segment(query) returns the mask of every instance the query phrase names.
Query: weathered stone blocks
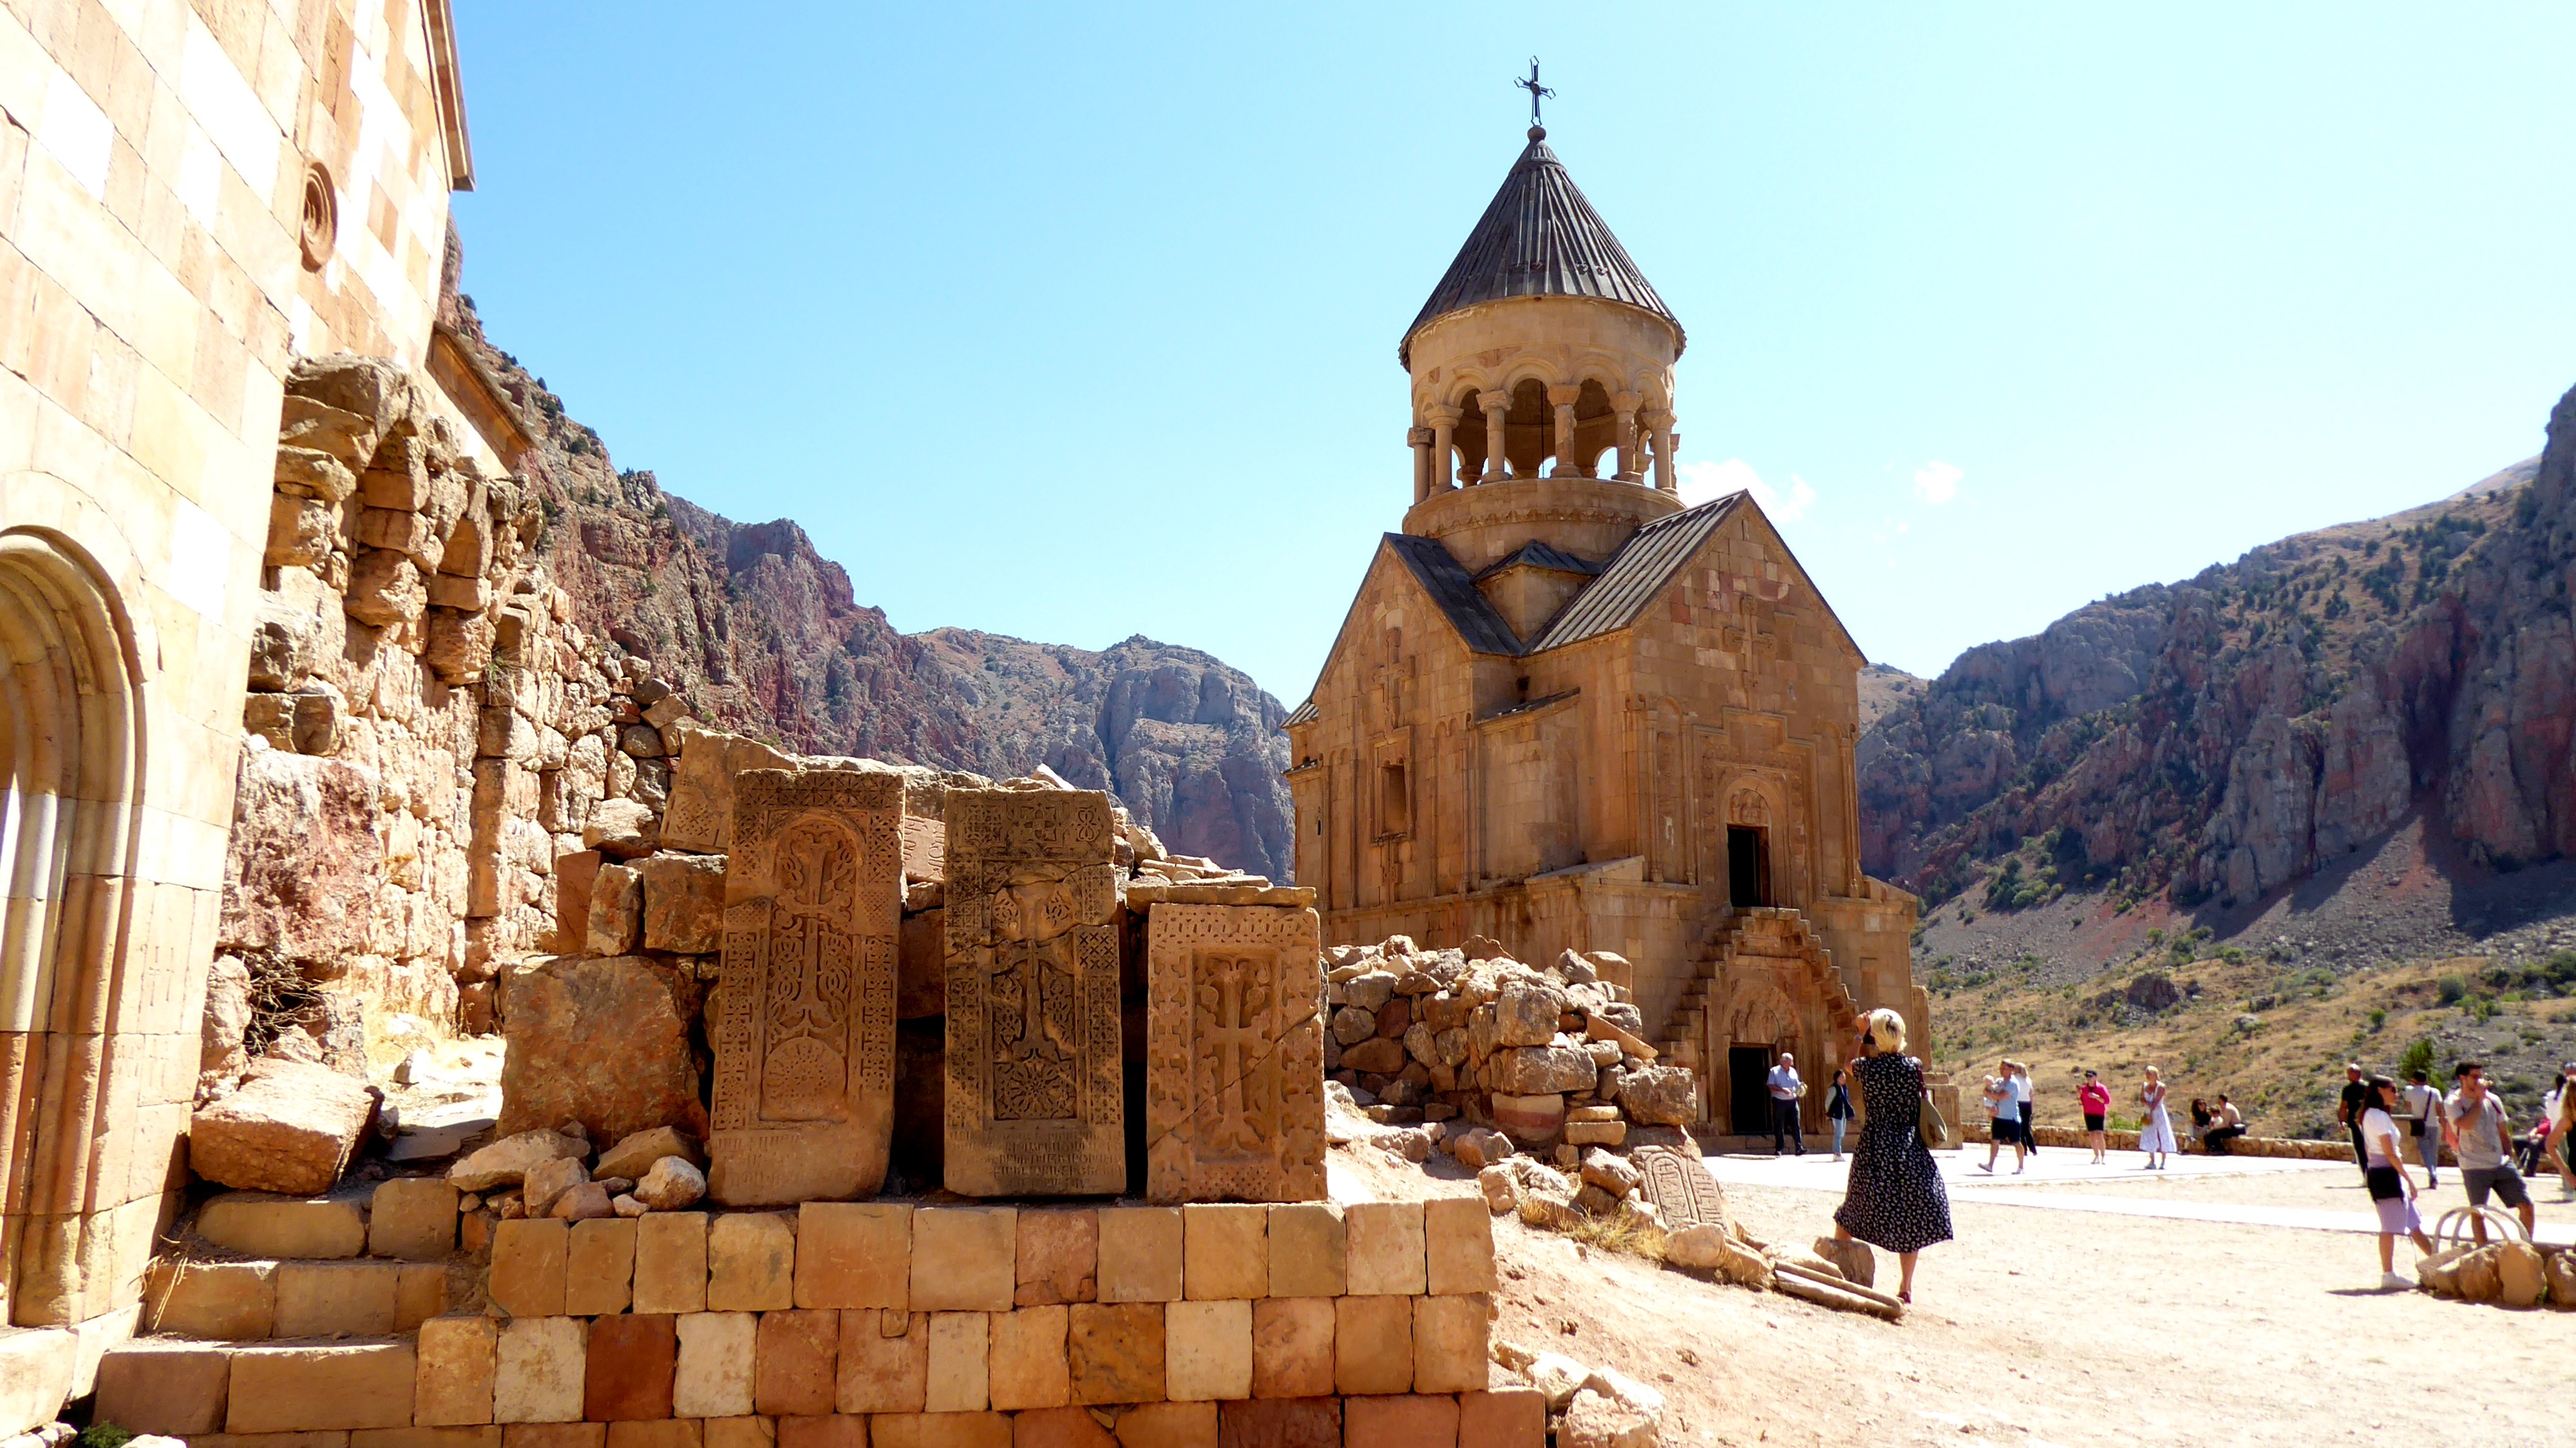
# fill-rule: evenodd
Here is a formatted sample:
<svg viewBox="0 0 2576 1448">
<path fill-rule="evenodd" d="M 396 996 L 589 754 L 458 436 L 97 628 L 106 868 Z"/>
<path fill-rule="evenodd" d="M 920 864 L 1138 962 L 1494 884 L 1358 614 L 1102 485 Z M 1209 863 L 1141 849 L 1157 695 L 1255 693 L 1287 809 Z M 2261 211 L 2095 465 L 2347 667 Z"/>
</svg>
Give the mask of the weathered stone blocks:
<svg viewBox="0 0 2576 1448">
<path fill-rule="evenodd" d="M 805 1203 L 799 1211 L 794 1299 L 799 1307 L 906 1309 L 910 1306 L 912 1208 L 898 1204 Z"/>
<path fill-rule="evenodd" d="M 1115 1194 L 1126 1180 L 1112 821 L 1106 795 L 1088 791 L 955 789 L 946 792 L 946 1118 L 943 1167 L 947 1187 L 966 1196 Z"/>
<path fill-rule="evenodd" d="M 1165 1325 L 1163 1304 L 1158 1302 L 1072 1304 L 1069 1310 L 1068 1353 L 1072 1395 L 1077 1404 L 1153 1403 L 1163 1398 L 1165 1386 Z"/>
<path fill-rule="evenodd" d="M 425 1261 L 442 1259 L 455 1249 L 459 1192 L 453 1184 L 435 1177 L 392 1178 L 377 1185 L 369 1207 L 368 1250 L 372 1255 Z"/>
<path fill-rule="evenodd" d="M 679 1316 L 675 1326 L 678 1341 L 673 1385 L 673 1412 L 678 1417 L 711 1418 L 747 1416 L 754 1412 L 754 1379 L 758 1318 L 752 1313 L 698 1313 Z"/>
<path fill-rule="evenodd" d="M 1423 1204 L 1419 1202 L 1352 1203 L 1344 1209 L 1347 1229 L 1347 1291 L 1354 1295 L 1419 1295 L 1426 1290 Z"/>
<path fill-rule="evenodd" d="M 841 1311 L 835 1406 L 840 1413 L 918 1413 L 925 1400 L 930 1329 L 928 1314 L 882 1309 L 853 1309 Z"/>
<path fill-rule="evenodd" d="M 232 1353 L 224 1431 L 230 1435 L 409 1426 L 418 1361 L 412 1344 L 241 1346 Z"/>
<path fill-rule="evenodd" d="M 633 1310 L 639 1313 L 697 1314 L 707 1310 L 707 1216 L 695 1212 L 654 1213 L 634 1219 L 637 1225 L 633 1287 Z"/>
<path fill-rule="evenodd" d="M 1300 1398 L 1330 1395 L 1335 1391 L 1336 1365 L 1335 1357 L 1336 1311 L 1333 1299 L 1324 1297 L 1271 1298 L 1253 1302 L 1253 1373 L 1249 1392 L 1259 1398 Z"/>
<path fill-rule="evenodd" d="M 517 1318 L 501 1326 L 497 1345 L 494 1402 L 494 1420 L 503 1423 L 562 1422 L 582 1420 L 589 1320 L 557 1316 Z"/>
<path fill-rule="evenodd" d="M 926 1368 L 925 1409 L 932 1413 L 981 1412 L 989 1406 L 989 1316 L 980 1312 L 931 1312 Z"/>
<path fill-rule="evenodd" d="M 637 1219 L 588 1219 L 569 1226 L 565 1274 L 565 1312 L 573 1315 L 594 1316 L 626 1312 L 632 1302 L 636 1247 L 641 1228 Z"/>
<path fill-rule="evenodd" d="M 493 1303 L 516 1318 L 564 1314 L 570 1224 L 557 1220 L 521 1218 L 496 1223 L 487 1289 Z"/>
<path fill-rule="evenodd" d="M 666 1315 L 620 1315 L 603 1316 L 590 1325 L 582 1399 L 582 1418 L 598 1422 L 662 1420 L 672 1418 L 677 1341 L 674 1317 Z"/>
<path fill-rule="evenodd" d="M 1099 1259 L 1098 1295 L 1101 1302 L 1160 1302 L 1181 1299 L 1185 1284 L 1185 1228 L 1182 1210 L 1176 1207 L 1104 1208 L 1098 1212 Z"/>
<path fill-rule="evenodd" d="M 642 957 L 544 957 L 500 976 L 501 1015 L 507 1040 L 499 1131 L 507 1134 L 579 1120 L 593 1141 L 613 1141 L 653 1127 L 671 1125 L 702 1135 L 706 1119 L 690 1044 L 690 1026 L 699 1009 L 699 988 L 692 973 Z"/>
<path fill-rule="evenodd" d="M 1255 1201 L 1314 1200 L 1324 1196 L 1320 930 L 1314 911 L 1163 902 L 1150 906 L 1148 935 L 1147 1194 L 1151 1200 L 1175 1202 L 1233 1198 Z"/>
<path fill-rule="evenodd" d="M 764 1415 L 824 1416 L 834 1412 L 840 1327 L 838 1313 L 828 1310 L 786 1310 L 761 1313 L 757 1330 L 754 1400 L 755 1411 Z"/>
<path fill-rule="evenodd" d="M 709 1274 L 705 1305 L 711 1311 L 769 1311 L 794 1307 L 794 1266 L 797 1246 L 794 1226 L 786 1216 L 767 1213 L 728 1213 L 712 1218 L 707 1239 Z"/>
<path fill-rule="evenodd" d="M 1427 1445 L 1459 1445 L 1459 1403 L 1451 1396 L 1402 1394 L 1382 1397 L 1351 1398 L 1344 1403 L 1345 1448 L 1423 1448 Z"/>
<path fill-rule="evenodd" d="M 1008 1208 L 922 1208 L 913 1212 L 909 1304 L 915 1310 L 999 1312 L 1010 1310 L 1015 1296 L 1016 1212 Z"/>
<path fill-rule="evenodd" d="M 435 1317 L 419 1325 L 414 1423 L 425 1426 L 490 1424 L 493 1420 L 498 1324 L 488 1317 Z"/>
<path fill-rule="evenodd" d="M 274 1335 L 283 1338 L 342 1336 L 374 1337 L 391 1335 L 395 1331 L 397 1270 L 391 1263 L 361 1262 L 286 1262 L 278 1266 Z"/>
<path fill-rule="evenodd" d="M 176 1336 L 215 1340 L 260 1340 L 273 1336 L 276 1262 L 210 1263 L 162 1257 L 153 1262 L 145 1289 L 146 1329 Z"/>
<path fill-rule="evenodd" d="M 198 1176 L 236 1188 L 294 1194 L 326 1192 L 337 1180 L 358 1137 L 374 1113 L 375 1099 L 362 1083 L 325 1066 L 269 1056 L 255 1063 L 239 1090 L 195 1112 L 189 1131 L 189 1166 Z"/>
<path fill-rule="evenodd" d="M 872 1195 L 884 1179 L 892 1132 L 896 953 L 901 903 L 900 778 L 876 772 L 753 770 L 734 779 L 733 837 L 725 887 L 724 970 L 707 1025 L 715 1056 L 715 1133 L 708 1139 L 710 1195 L 732 1205 L 782 1204 Z"/>
<path fill-rule="evenodd" d="M 1482 1196 L 1436 1198 L 1423 1203 L 1427 1291 L 1434 1296 L 1493 1292 L 1495 1288 L 1491 1214 Z"/>
<path fill-rule="evenodd" d="M 1413 1302 L 1414 1391 L 1424 1393 L 1457 1392 L 1481 1389 L 1486 1383 L 1487 1340 L 1490 1309 L 1486 1295 L 1470 1295 L 1416 1298 Z"/>
<path fill-rule="evenodd" d="M 1413 1377 L 1413 1298 L 1403 1296 L 1346 1296 L 1335 1299 L 1335 1390 L 1343 1395 L 1402 1393 L 1410 1391 Z"/>
<path fill-rule="evenodd" d="M 1165 1307 L 1166 1397 L 1178 1401 L 1209 1401 L 1250 1396 L 1254 1367 L 1253 1305 L 1248 1299 L 1178 1301 Z"/>
<path fill-rule="evenodd" d="M 189 1437 L 221 1431 L 224 1427 L 231 1370 L 229 1349 L 198 1344 L 136 1341 L 110 1348 L 100 1360 L 95 1381 L 95 1419 L 147 1434 Z"/>
<path fill-rule="evenodd" d="M 1268 1295 L 1275 1297 L 1337 1297 L 1347 1289 L 1347 1231 L 1341 1208 L 1329 1202 L 1271 1206 L 1267 1226 L 1270 1244 Z"/>
<path fill-rule="evenodd" d="M 1069 1310 L 1065 1305 L 1025 1307 L 991 1316 L 988 1367 L 990 1407 L 998 1411 L 1060 1407 L 1071 1401 L 1068 1352 Z"/>
<path fill-rule="evenodd" d="M 1022 1307 L 1096 1300 L 1097 1295 L 1098 1219 L 1094 1211 L 1058 1209 L 1038 1210 L 1023 1208 L 1016 1213 L 1016 1243 L 1015 1304 Z"/>
</svg>

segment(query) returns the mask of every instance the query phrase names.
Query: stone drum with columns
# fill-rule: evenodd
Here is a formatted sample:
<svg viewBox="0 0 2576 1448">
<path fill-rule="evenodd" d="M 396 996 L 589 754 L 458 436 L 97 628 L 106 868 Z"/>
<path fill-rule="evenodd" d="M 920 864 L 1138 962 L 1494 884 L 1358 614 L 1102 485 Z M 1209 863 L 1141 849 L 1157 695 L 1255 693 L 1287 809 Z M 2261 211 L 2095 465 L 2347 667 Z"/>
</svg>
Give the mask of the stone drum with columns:
<svg viewBox="0 0 2576 1448">
<path fill-rule="evenodd" d="M 1312 909 L 1161 902 L 1151 905 L 1148 920 L 1147 1195 L 1159 1202 L 1220 1200 L 1289 1201 L 1324 1197 L 1321 980 L 1318 919 Z"/>
<path fill-rule="evenodd" d="M 892 1131 L 897 957 L 902 881 L 898 826 L 904 781 L 892 772 L 748 770 L 733 779 L 734 815 L 727 873 L 723 966 L 709 1034 L 716 1061 L 709 1187 L 714 1199 L 732 1205 L 770 1205 L 874 1195 L 886 1173 Z"/>
<path fill-rule="evenodd" d="M 1399 344 L 1411 391 L 1412 490 L 1400 532 L 1384 534 L 1310 697 L 1289 716 L 1300 882 L 1316 889 L 1328 942 L 1348 945 L 1402 935 L 1436 946 L 1489 936 L 1519 959 L 1550 960 L 1566 949 L 1625 956 L 1647 1038 L 1698 1078 L 1701 1108 L 1717 1124 L 1769 1130 L 1760 1076 L 1783 1049 L 1825 1074 L 1836 1064 L 1857 1011 L 1885 1005 L 1906 1015 L 1919 1049 L 1928 1046 L 1928 1002 L 1910 978 L 1915 899 L 1861 872 L 1854 760 L 1862 654 L 1752 497 L 1742 492 L 1686 508 L 1678 490 L 1673 378 L 1685 331 L 1533 126 L 1524 152 Z"/>
<path fill-rule="evenodd" d="M 1095 791 L 957 789 L 946 794 L 946 1071 L 944 1173 L 947 1189 L 969 1196 L 1116 1193 L 1126 1186 L 1118 929 L 1113 817 L 1107 795 Z"/>
</svg>

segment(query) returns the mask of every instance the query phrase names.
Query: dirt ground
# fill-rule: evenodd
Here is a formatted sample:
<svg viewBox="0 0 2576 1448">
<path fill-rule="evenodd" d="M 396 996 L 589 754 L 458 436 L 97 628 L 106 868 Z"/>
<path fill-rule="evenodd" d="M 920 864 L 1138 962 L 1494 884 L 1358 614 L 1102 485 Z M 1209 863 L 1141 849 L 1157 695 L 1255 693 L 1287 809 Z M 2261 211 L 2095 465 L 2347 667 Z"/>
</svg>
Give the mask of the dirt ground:
<svg viewBox="0 0 2576 1448">
<path fill-rule="evenodd" d="M 1668 1394 L 1665 1445 L 1878 1443 L 2059 1445 L 2386 1444 L 2529 1448 L 2576 1443 L 2576 1312 L 2514 1311 L 2378 1290 L 2374 1237 L 2356 1233 L 2173 1220 L 1962 1201 L 1953 1205 L 1957 1240 L 1924 1254 L 1913 1311 L 1901 1324 L 1833 1312 L 1783 1296 L 1709 1284 L 1496 1218 L 1500 1289 L 1495 1337 L 1618 1368 Z M 2134 1192 L 2142 1198 L 2367 1211 L 2357 1173 L 2309 1172 L 2022 1186 L 2028 1193 Z M 1800 1245 L 1831 1228 L 1833 1192 L 1730 1182 L 1728 1203 L 1757 1237 Z M 1471 1191 L 1473 1184 L 1394 1169 L 1364 1146 L 1333 1153 L 1347 1180 L 1385 1195 Z M 2537 1191 L 2545 1222 L 2576 1222 L 2553 1183 Z M 2472 1387 L 2445 1390 L 2448 1371 L 2466 1363 Z M 1893 1288 L 1896 1264 L 1882 1255 L 1880 1286 Z M 2445 1174 L 2441 1206 L 2458 1200 L 2457 1179 Z"/>
</svg>

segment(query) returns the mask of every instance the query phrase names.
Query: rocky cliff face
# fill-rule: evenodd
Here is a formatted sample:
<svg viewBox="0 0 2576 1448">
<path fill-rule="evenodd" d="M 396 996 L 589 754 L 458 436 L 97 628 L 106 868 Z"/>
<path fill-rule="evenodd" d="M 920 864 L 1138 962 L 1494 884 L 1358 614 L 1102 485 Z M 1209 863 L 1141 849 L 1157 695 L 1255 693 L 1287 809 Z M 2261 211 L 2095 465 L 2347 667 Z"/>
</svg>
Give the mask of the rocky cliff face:
<svg viewBox="0 0 2576 1448">
<path fill-rule="evenodd" d="M 1134 637 L 1100 653 L 948 628 L 910 637 L 894 630 L 881 609 L 858 605 L 849 573 L 821 555 L 794 521 L 738 524 L 664 491 L 650 472 L 616 470 L 599 436 L 568 416 L 544 382 L 487 342 L 468 302 L 454 318 L 538 439 L 523 467 L 547 519 L 538 549 L 572 601 L 577 624 L 612 640 L 682 692 L 700 719 L 799 753 L 868 756 L 1012 777 L 1045 763 L 1079 786 L 1109 789 L 1173 849 L 1285 881 L 1293 868 L 1291 802 L 1279 774 L 1288 765 L 1280 704 L 1241 672 L 1206 654 Z"/>
<path fill-rule="evenodd" d="M 2471 861 L 2503 870 L 2576 851 L 2576 633 L 2570 633 L 2570 585 L 2576 585 L 2576 390 L 2554 409 L 2544 454 L 2426 508 L 2281 540 L 2177 585 L 2146 587 L 2078 609 L 2038 636 L 1970 649 L 1919 698 L 1891 707 L 1860 743 L 1864 860 L 1871 871 L 1943 899 L 1985 872 L 1988 862 L 2045 836 L 2044 868 L 2140 896 L 2170 887 L 2181 902 L 2248 903 L 2383 835 L 2420 810 L 2462 843 Z"/>
</svg>

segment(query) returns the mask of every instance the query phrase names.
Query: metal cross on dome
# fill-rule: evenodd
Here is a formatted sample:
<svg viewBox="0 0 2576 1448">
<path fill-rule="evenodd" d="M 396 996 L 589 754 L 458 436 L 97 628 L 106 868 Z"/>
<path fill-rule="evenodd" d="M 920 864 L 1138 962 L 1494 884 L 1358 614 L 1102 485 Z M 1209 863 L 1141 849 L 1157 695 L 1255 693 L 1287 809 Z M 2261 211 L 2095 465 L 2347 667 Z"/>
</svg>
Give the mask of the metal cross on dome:
<svg viewBox="0 0 2576 1448">
<path fill-rule="evenodd" d="M 1515 79 L 1515 86 L 1529 91 L 1532 105 L 1532 127 L 1541 127 L 1541 99 L 1554 97 L 1556 93 L 1553 89 L 1542 86 L 1539 82 L 1540 61 L 1534 55 L 1530 61 L 1531 68 L 1530 75 L 1525 79 Z"/>
</svg>

